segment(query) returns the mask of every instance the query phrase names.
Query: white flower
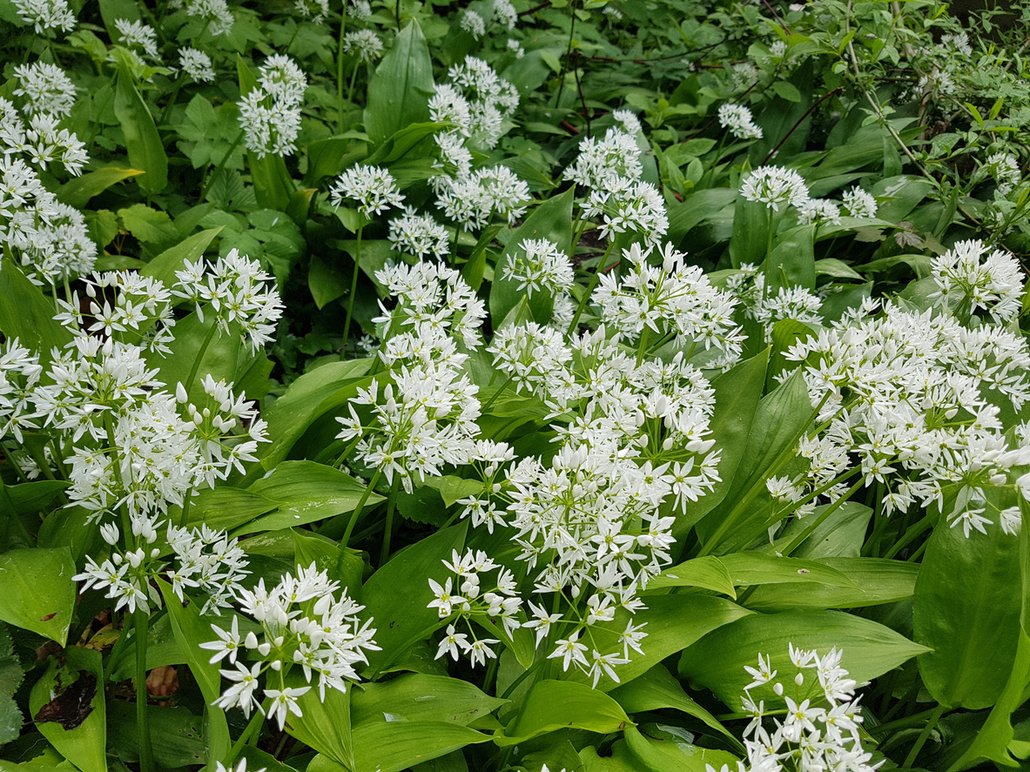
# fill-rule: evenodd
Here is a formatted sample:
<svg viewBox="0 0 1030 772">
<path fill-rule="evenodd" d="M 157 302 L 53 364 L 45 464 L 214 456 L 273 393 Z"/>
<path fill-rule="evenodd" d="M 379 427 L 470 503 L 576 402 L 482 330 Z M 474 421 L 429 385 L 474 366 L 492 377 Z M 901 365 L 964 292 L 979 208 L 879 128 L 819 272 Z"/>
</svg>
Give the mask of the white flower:
<svg viewBox="0 0 1030 772">
<path fill-rule="evenodd" d="M 745 199 L 765 204 L 768 208 L 778 211 L 785 206 L 800 206 L 810 198 L 808 188 L 803 178 L 794 170 L 776 166 L 762 166 L 752 171 L 742 182 L 740 192 Z"/>
<path fill-rule="evenodd" d="M 381 38 L 371 29 L 361 29 L 345 33 L 343 46 L 345 53 L 354 53 L 361 61 L 368 62 L 376 60 L 382 55 L 384 48 Z"/>
<path fill-rule="evenodd" d="M 849 215 L 856 218 L 870 219 L 876 216 L 878 206 L 876 200 L 872 195 L 856 185 L 842 194 L 842 205 Z"/>
<path fill-rule="evenodd" d="M 364 164 L 357 164 L 340 175 L 330 189 L 330 201 L 335 206 L 340 206 L 345 199 L 356 200 L 359 209 L 365 217 L 370 218 L 373 214 L 380 215 L 389 208 L 401 206 L 404 196 L 397 188 L 393 176 L 385 168 Z"/>
<path fill-rule="evenodd" d="M 65 72 L 56 65 L 37 61 L 31 64 L 23 64 L 14 68 L 14 73 L 18 86 L 13 92 L 14 96 L 22 96 L 26 102 L 26 113 L 43 113 L 58 118 L 66 117 L 71 111 L 74 105 L 76 96 L 76 88 Z"/>
<path fill-rule="evenodd" d="M 529 186 L 505 165 L 476 170 L 465 177 L 443 178 L 439 183 L 438 204 L 447 217 L 463 225 L 466 229 L 475 231 L 484 227 L 495 217 L 501 217 L 510 225 L 514 224 L 524 213 L 530 199 Z"/>
<path fill-rule="evenodd" d="M 73 30 L 76 23 L 76 19 L 66 0 L 12 0 L 13 7 L 23 21 L 33 25 L 36 33 L 41 34 L 46 30 L 59 30 L 67 33 Z"/>
<path fill-rule="evenodd" d="M 718 118 L 720 126 L 727 128 L 735 138 L 744 140 L 751 139 L 761 139 L 763 135 L 762 129 L 755 124 L 750 110 L 746 107 L 738 104 L 727 103 L 720 106 L 718 110 Z"/>
<path fill-rule="evenodd" d="M 518 247 L 517 251 L 511 254 L 505 268 L 505 276 L 517 282 L 520 290 L 524 290 L 530 298 L 534 291 L 542 290 L 551 294 L 566 292 L 571 288 L 574 280 L 574 270 L 568 256 L 559 250 L 556 244 L 546 239 L 525 239 Z"/>
<path fill-rule="evenodd" d="M 450 252 L 448 231 L 429 215 L 420 215 L 412 207 L 404 207 L 403 214 L 390 220 L 388 238 L 396 251 L 403 252 L 422 258 L 431 255 L 439 259 L 444 257 Z"/>
<path fill-rule="evenodd" d="M 156 32 L 152 27 L 137 20 L 130 21 L 124 18 L 115 19 L 114 24 L 120 36 L 122 44 L 132 49 L 140 49 L 150 58 L 156 60 L 160 58 L 157 46 L 157 39 Z"/>
<path fill-rule="evenodd" d="M 1011 254 L 1001 250 L 988 251 L 988 247 L 980 240 L 960 241 L 944 254 L 931 260 L 931 276 L 938 289 L 930 297 L 939 299 L 945 306 L 965 314 L 973 314 L 978 310 L 986 310 L 995 321 L 1004 322 L 1015 318 L 1021 307 L 1023 288 L 1023 273 L 1017 261 Z"/>
<path fill-rule="evenodd" d="M 310 686 L 303 687 L 274 689 L 265 689 L 264 696 L 271 701 L 268 716 L 279 724 L 280 729 L 284 727 L 288 713 L 301 717 L 302 712 L 297 702 L 298 698 L 310 691 Z"/>
<path fill-rule="evenodd" d="M 290 155 L 294 152 L 300 129 L 300 111 L 307 85 L 306 76 L 292 59 L 283 55 L 274 55 L 267 58 L 258 71 L 258 86 L 243 95 L 239 103 L 241 125 L 244 130 L 247 148 L 260 157 L 268 155 Z"/>
<path fill-rule="evenodd" d="M 206 53 L 190 47 L 179 48 L 179 68 L 188 76 L 196 82 L 212 82 L 215 78 L 215 74 L 210 57 Z"/>
</svg>

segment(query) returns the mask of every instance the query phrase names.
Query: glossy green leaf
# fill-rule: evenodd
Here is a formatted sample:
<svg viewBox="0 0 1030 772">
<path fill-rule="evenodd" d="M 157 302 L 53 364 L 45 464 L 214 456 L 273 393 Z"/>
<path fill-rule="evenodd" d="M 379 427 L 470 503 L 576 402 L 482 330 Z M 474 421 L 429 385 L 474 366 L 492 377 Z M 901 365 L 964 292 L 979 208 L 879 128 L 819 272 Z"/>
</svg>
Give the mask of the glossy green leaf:
<svg viewBox="0 0 1030 772">
<path fill-rule="evenodd" d="M 832 581 L 784 582 L 759 587 L 748 597 L 747 607 L 757 609 L 820 608 L 826 609 L 863 608 L 906 600 L 913 596 L 919 566 L 905 561 L 855 557 L 851 558 L 828 558 L 815 563 L 833 571 L 836 576 L 846 579 L 846 583 Z"/>
<path fill-rule="evenodd" d="M 71 647 L 64 650 L 62 663 L 55 657 L 51 658 L 46 670 L 33 686 L 29 698 L 30 713 L 34 716 L 63 689 L 76 687 L 84 672 L 95 680 L 96 687 L 88 704 L 91 710 L 78 725 L 70 729 L 54 721 L 36 721 L 34 725 L 59 753 L 83 772 L 106 772 L 108 768 L 106 751 L 107 743 L 107 727 L 104 673 L 101 652 L 81 647 Z M 84 709 L 75 716 L 81 719 Z"/>
<path fill-rule="evenodd" d="M 651 591 L 674 587 L 694 587 L 707 589 L 736 598 L 733 580 L 725 565 L 713 555 L 689 560 L 667 569 L 650 581 L 647 589 Z"/>
<path fill-rule="evenodd" d="M 535 683 L 528 692 L 516 716 L 507 727 L 504 736 L 495 738 L 495 742 L 502 747 L 518 744 L 535 737 L 562 729 L 575 728 L 604 734 L 619 731 L 632 723 L 620 705 L 611 697 L 584 684 L 567 681 L 543 680 Z"/>
<path fill-rule="evenodd" d="M 139 178 L 139 186 L 149 194 L 159 193 L 167 186 L 168 160 L 161 138 L 149 109 L 133 81 L 132 76 L 124 66 L 120 66 L 116 80 L 114 104 L 114 111 L 123 133 L 130 165 L 144 173 Z"/>
<path fill-rule="evenodd" d="M 0 620 L 20 628 L 33 631 L 62 645 L 66 642 L 77 593 L 72 577 L 76 574 L 76 568 L 68 548 L 37 548 L 13 549 L 0 555 Z"/>
<path fill-rule="evenodd" d="M 3 259 L 0 280 L 0 330 L 8 339 L 18 338 L 21 344 L 38 353 L 43 364 L 49 362 L 52 348 L 62 348 L 71 338 L 70 333 L 52 318 L 55 313 L 53 303 L 44 297 L 40 289 L 31 283 L 12 260 Z"/>
<path fill-rule="evenodd" d="M 706 772 L 709 768 L 720 769 L 724 764 L 735 765 L 737 758 L 731 754 L 724 751 L 704 748 L 682 741 L 658 740 L 646 737 L 634 727 L 626 727 L 624 736 L 627 748 L 637 764 L 637 769 L 649 772 L 667 772 L 672 769 L 681 772 Z"/>
<path fill-rule="evenodd" d="M 657 665 L 631 682 L 608 692 L 629 714 L 666 709 L 675 709 L 700 720 L 712 729 L 729 738 L 735 738 L 710 712 L 686 694 L 680 684 L 668 671 L 664 665 Z"/>
<path fill-rule="evenodd" d="M 353 734 L 356 761 L 355 772 L 400 772 L 416 765 L 439 757 L 469 745 L 489 742 L 492 737 L 460 725 L 439 721 L 417 721 L 419 722 L 367 723 L 354 729 Z"/>
<path fill-rule="evenodd" d="M 396 37 L 393 48 L 382 60 L 369 82 L 365 114 L 365 129 L 373 144 L 379 145 L 400 130 L 411 124 L 425 122 L 429 119 L 428 101 L 434 90 L 433 67 L 427 43 L 418 22 L 413 20 Z"/>
<path fill-rule="evenodd" d="M 203 255 L 213 241 L 223 229 L 218 227 L 208 229 L 187 238 L 175 246 L 171 247 L 153 258 L 140 270 L 141 274 L 158 280 L 170 287 L 178 281 L 175 275 L 176 271 L 181 271 L 187 261 L 194 262 Z"/>
<path fill-rule="evenodd" d="M 94 196 L 98 195 L 119 182 L 146 173 L 142 170 L 126 167 L 110 166 L 85 173 L 66 182 L 56 192 L 58 199 L 64 203 L 76 208 L 83 208 Z"/>
<path fill-rule="evenodd" d="M 751 586 L 789 583 L 796 584 L 820 584 L 845 588 L 855 591 L 859 589 L 848 577 L 823 563 L 756 552 L 741 552 L 721 556 L 720 560 L 730 574 L 734 586 Z"/>
<path fill-rule="evenodd" d="M 711 690 L 728 706 L 737 707 L 743 688 L 751 679 L 743 667 L 756 664 L 759 653 L 771 656 L 772 667 L 789 670 L 788 645 L 817 650 L 821 655 L 835 646 L 843 651 L 843 666 L 858 683 L 870 680 L 927 651 L 925 647 L 912 642 L 889 628 L 867 619 L 838 611 L 790 611 L 776 614 L 753 614 L 721 627 L 685 650 L 680 659 L 679 674 Z"/>
<path fill-rule="evenodd" d="M 288 732 L 306 745 L 348 769 L 355 768 L 354 756 L 357 750 L 353 743 L 351 728 L 350 701 L 354 687 L 350 686 L 345 694 L 333 689 L 326 689 L 324 700 L 320 696 L 317 689 L 310 689 L 298 701 L 302 716 L 291 716 L 287 724 Z"/>
<path fill-rule="evenodd" d="M 386 682 L 366 684 L 352 693 L 352 714 L 355 727 L 370 722 L 389 722 L 440 721 L 467 726 L 475 720 L 491 713 L 508 701 L 491 697 L 469 682 L 455 678 L 415 673 L 398 677 Z"/>
</svg>

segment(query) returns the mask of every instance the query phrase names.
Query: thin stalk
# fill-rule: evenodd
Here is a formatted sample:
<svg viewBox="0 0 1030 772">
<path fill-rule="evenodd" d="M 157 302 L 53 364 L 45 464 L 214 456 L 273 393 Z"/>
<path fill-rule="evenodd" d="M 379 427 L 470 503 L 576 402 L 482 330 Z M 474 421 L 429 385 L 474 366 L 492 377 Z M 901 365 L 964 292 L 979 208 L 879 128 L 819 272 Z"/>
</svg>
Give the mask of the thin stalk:
<svg viewBox="0 0 1030 772">
<path fill-rule="evenodd" d="M 183 385 L 187 393 L 191 390 L 199 371 L 200 366 L 217 330 L 217 322 L 213 322 L 210 330 L 205 337 L 198 352 L 186 382 Z"/>
<path fill-rule="evenodd" d="M 507 380 L 503 383 L 487 401 L 481 405 L 480 412 L 485 413 L 512 382 L 514 376 L 510 375 Z"/>
<path fill-rule="evenodd" d="M 136 712 L 139 743 L 139 759 L 141 772 L 149 772 L 156 769 L 154 761 L 149 723 L 147 693 L 147 669 L 146 665 L 147 643 L 149 624 L 149 613 L 139 608 L 133 614 L 133 620 L 136 642 Z"/>
<path fill-rule="evenodd" d="M 229 159 L 245 137 L 245 130 L 241 129 L 235 140 L 219 162 L 212 173 L 205 178 L 200 195 L 200 201 L 203 202 L 209 190 L 210 186 L 224 168 Z"/>
<path fill-rule="evenodd" d="M 902 765 L 905 768 L 911 768 L 931 733 L 946 710 L 945 706 L 939 704 L 932 712 L 929 717 L 926 724 L 920 733 Z"/>
<path fill-rule="evenodd" d="M 906 546 L 923 533 L 928 527 L 932 525 L 934 518 L 932 515 L 927 515 L 908 528 L 902 536 L 887 552 L 885 556 L 886 559 L 892 559 L 903 550 Z"/>
<path fill-rule="evenodd" d="M 357 236 L 357 244 L 354 259 L 354 265 L 351 283 L 346 316 L 343 332 L 343 345 L 345 349 L 349 339 L 349 334 L 360 268 L 360 262 L 362 242 L 362 237 L 364 225 L 358 227 Z"/>
<path fill-rule="evenodd" d="M 168 102 L 164 110 L 162 111 L 158 125 L 163 125 L 167 123 L 171 112 L 177 102 L 177 99 L 184 83 L 184 78 L 180 75 L 176 80 L 175 84 Z"/>
<path fill-rule="evenodd" d="M 571 335 L 577 328 L 579 321 L 593 291 L 598 283 L 600 274 L 605 268 L 609 256 L 614 246 L 614 242 L 611 242 L 600 260 L 596 266 L 590 282 L 578 306 L 575 314 L 568 328 L 567 334 Z"/>
<path fill-rule="evenodd" d="M 352 105 L 357 75 L 360 63 L 356 61 L 349 81 L 346 105 Z M 346 126 L 341 123 L 341 133 Z"/>
<path fill-rule="evenodd" d="M 794 538 L 782 551 L 783 556 L 788 556 L 796 549 L 834 512 L 864 485 L 864 479 L 860 478 L 839 498 L 834 502 L 826 507 L 824 511 L 816 518 L 814 518 L 812 523 Z"/>
<path fill-rule="evenodd" d="M 271 704 L 271 700 L 266 700 L 264 705 L 259 708 L 250 719 L 237 741 L 231 746 L 226 763 L 228 765 L 233 765 L 245 746 L 249 744 L 252 736 L 258 731 L 266 716 L 265 709 Z"/>
<path fill-rule="evenodd" d="M 340 542 L 340 548 L 342 549 L 347 547 L 354 528 L 376 484 L 379 480 L 381 475 L 381 469 L 377 468 L 368 485 L 363 493 L 350 518 L 343 536 Z"/>
<path fill-rule="evenodd" d="M 570 2 L 570 27 L 568 40 L 565 55 L 562 60 L 562 65 L 559 77 L 559 86 L 555 103 L 555 107 L 559 106 L 563 93 L 566 73 L 573 46 L 576 15 L 576 1 Z"/>
<path fill-rule="evenodd" d="M 388 498 L 384 533 L 381 547 L 379 565 L 384 565 L 389 557 L 392 537 L 393 523 L 399 478 L 395 478 L 391 487 Z"/>
</svg>

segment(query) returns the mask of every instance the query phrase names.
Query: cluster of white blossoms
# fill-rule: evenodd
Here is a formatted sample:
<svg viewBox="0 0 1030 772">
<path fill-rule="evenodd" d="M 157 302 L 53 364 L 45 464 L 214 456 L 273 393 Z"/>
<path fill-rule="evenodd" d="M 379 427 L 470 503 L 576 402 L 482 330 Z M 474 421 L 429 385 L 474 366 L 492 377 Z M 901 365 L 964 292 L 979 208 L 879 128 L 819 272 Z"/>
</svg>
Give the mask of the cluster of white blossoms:
<svg viewBox="0 0 1030 772">
<path fill-rule="evenodd" d="M 1020 313 L 1023 291 L 1023 270 L 1013 255 L 1003 250 L 991 250 L 980 240 L 959 241 L 943 254 L 931 260 L 930 272 L 937 289 L 931 296 L 961 319 L 967 319 L 981 310 L 987 313 L 995 322 L 1002 323 L 1013 320 Z"/>
<path fill-rule="evenodd" d="M 506 166 L 495 166 L 475 170 L 464 176 L 447 179 L 439 185 L 438 204 L 448 218 L 459 223 L 465 228 L 472 231 L 480 230 L 496 218 L 502 219 L 511 226 L 525 213 L 530 197 L 528 185 Z"/>
<path fill-rule="evenodd" d="M 455 132 L 467 142 L 476 147 L 494 148 L 503 132 L 505 122 L 518 105 L 519 97 L 515 86 L 499 76 L 484 60 L 468 55 L 462 63 L 452 66 L 448 72 L 448 82 L 438 85 L 429 103 L 430 117 L 435 121 L 452 125 Z"/>
<path fill-rule="evenodd" d="M 131 20 L 124 18 L 115 19 L 114 24 L 119 36 L 119 43 L 127 48 L 138 56 L 140 52 L 153 61 L 160 59 L 157 41 L 157 35 L 154 28 L 138 20 Z"/>
<path fill-rule="evenodd" d="M 988 156 L 982 168 L 983 173 L 990 175 L 996 182 L 998 194 L 1008 195 L 1022 182 L 1022 175 L 1017 157 L 1007 152 L 996 152 Z"/>
<path fill-rule="evenodd" d="M 18 15 L 24 22 L 33 25 L 36 33 L 41 34 L 48 30 L 57 30 L 67 33 L 74 29 L 76 22 L 76 18 L 69 6 L 67 0 L 12 0 L 11 4 Z"/>
<path fill-rule="evenodd" d="M 394 250 L 422 259 L 430 255 L 438 259 L 445 257 L 450 251 L 448 230 L 429 215 L 420 215 L 414 208 L 406 207 L 401 215 L 393 218 L 389 224 L 388 238 Z"/>
<path fill-rule="evenodd" d="M 663 239 L 669 228 L 667 209 L 663 197 L 656 186 L 642 179 L 643 167 L 640 160 L 641 152 L 636 136 L 640 129 L 639 121 L 630 111 L 618 110 L 611 114 L 617 125 L 607 130 L 603 139 L 586 138 L 581 142 L 576 160 L 566 170 L 564 176 L 584 189 L 586 197 L 580 204 L 587 218 L 599 218 L 602 238 L 608 239 L 629 231 L 650 246 Z"/>
<path fill-rule="evenodd" d="M 253 588 L 235 587 L 233 593 L 235 602 L 242 614 L 257 623 L 259 630 L 240 634 L 238 617 L 234 616 L 228 629 L 212 624 L 217 640 L 201 644 L 202 648 L 213 652 L 210 662 L 224 662 L 233 668 L 219 671 L 231 684 L 214 704 L 224 710 L 239 707 L 247 717 L 256 708 L 283 728 L 289 715 L 303 715 L 298 700 L 310 691 L 316 681 L 320 699 L 324 701 L 326 688 L 345 693 L 348 684 L 359 681 L 357 667 L 367 663 L 367 652 L 380 650 L 374 640 L 376 631 L 371 618 L 362 621 L 358 614 L 365 608 L 349 597 L 348 592 L 313 563 L 306 568 L 298 566 L 295 573 L 286 573 L 274 587 L 266 588 L 263 578 Z M 295 675 L 299 668 L 304 680 Z"/>
<path fill-rule="evenodd" d="M 388 209 L 401 207 L 405 196 L 399 192 L 392 174 L 384 168 L 367 164 L 357 164 L 344 171 L 329 189 L 330 203 L 335 206 L 341 206 L 345 199 L 355 201 L 361 214 L 366 218 L 371 219 L 373 215 L 379 215 Z"/>
<path fill-rule="evenodd" d="M 552 295 L 566 295 L 570 290 L 574 281 L 574 270 L 570 259 L 555 243 L 547 239 L 527 239 L 518 244 L 514 252 L 510 253 L 505 269 L 504 276 L 518 283 L 518 288 L 530 297 L 536 292 L 543 292 Z"/>
<path fill-rule="evenodd" d="M 720 126 L 727 129 L 735 138 L 743 140 L 759 139 L 763 137 L 762 129 L 754 123 L 753 115 L 747 107 L 737 104 L 727 103 L 720 106 L 718 110 L 718 119 Z"/>
<path fill-rule="evenodd" d="M 700 347 L 711 354 L 707 367 L 722 368 L 732 366 L 740 357 L 745 336 L 732 317 L 737 303 L 733 295 L 712 285 L 700 267 L 686 265 L 686 256 L 667 243 L 659 249 L 642 248 L 637 243 L 622 252 L 626 267 L 621 276 L 610 273 L 603 274 L 591 300 L 599 309 L 602 322 L 619 332 L 630 342 L 645 339 L 650 342 L 671 341 L 678 347 L 689 351 L 688 358 Z M 660 259 L 657 264 L 650 264 L 652 254 Z"/>
<path fill-rule="evenodd" d="M 184 47 L 179 49 L 178 55 L 179 69 L 190 78 L 196 82 L 203 83 L 214 81 L 215 77 L 212 61 L 206 53 L 191 47 Z"/>
<path fill-rule="evenodd" d="M 407 492 L 428 476 L 439 475 L 444 466 L 460 466 L 480 459 L 478 390 L 462 367 L 469 356 L 458 349 L 477 346 L 480 326 L 486 315 L 483 303 L 455 270 L 436 263 L 421 262 L 413 266 L 394 263 L 377 272 L 377 279 L 396 300 L 396 305 L 373 320 L 381 331 L 382 344 L 377 356 L 387 369 L 351 400 L 348 416 L 336 419 L 342 425 L 337 438 L 355 444 L 356 457 L 391 483 L 397 477 Z"/>
<path fill-rule="evenodd" d="M 495 0 L 492 6 L 478 11 L 470 8 L 464 10 L 459 19 L 459 27 L 477 39 L 482 38 L 486 33 L 488 27 L 495 23 L 510 31 L 516 26 L 518 19 L 518 13 L 512 4 L 510 0 Z"/>
<path fill-rule="evenodd" d="M 789 658 L 794 671 L 793 676 L 777 679 L 778 671 L 773 669 L 769 656 L 759 655 L 757 667 L 744 667 L 753 680 L 744 689 L 741 708 L 753 717 L 743 734 L 747 760 L 738 762 L 737 770 L 800 772 L 811 770 L 839 770 L 843 772 L 873 772 L 885 762 L 872 763 L 872 754 L 863 750 L 861 734 L 863 719 L 855 691 L 858 685 L 841 665 L 842 652 L 835 647 L 821 657 L 815 650 L 802 650 L 788 643 Z M 723 765 L 719 772 L 730 772 L 730 765 Z M 707 765 L 708 772 L 717 772 L 711 765 Z"/>
<path fill-rule="evenodd" d="M 776 322 L 789 319 L 812 325 L 820 325 L 823 320 L 821 313 L 823 301 L 818 295 L 801 286 L 778 287 L 774 293 L 766 290 L 766 277 L 759 267 L 750 263 L 741 263 L 738 272 L 727 279 L 726 286 L 739 300 L 745 309 L 745 317 L 762 325 L 765 341 L 771 343 L 773 330 Z"/>
<path fill-rule="evenodd" d="M 176 272 L 177 283 L 171 288 L 174 296 L 194 303 L 199 318 L 203 322 L 207 313 L 213 316 L 223 333 L 229 334 L 234 327 L 238 328 L 240 335 L 253 351 L 272 340 L 273 334 L 284 307 L 271 276 L 262 270 L 259 263 L 250 259 L 233 247 L 224 257 L 210 263 L 199 257 L 195 262 L 187 262 L 184 268 Z"/>
<path fill-rule="evenodd" d="M 345 33 L 343 45 L 345 53 L 353 54 L 361 61 L 368 63 L 376 60 L 383 54 L 384 48 L 383 41 L 376 32 L 370 29 L 352 30 Z"/>
<path fill-rule="evenodd" d="M 746 200 L 763 204 L 775 213 L 793 206 L 797 211 L 798 221 L 803 224 L 822 224 L 839 225 L 841 221 L 841 207 L 849 216 L 860 219 L 870 219 L 876 216 L 877 202 L 873 196 L 856 185 L 842 194 L 842 201 L 838 203 L 827 199 L 812 198 L 805 180 L 795 170 L 778 166 L 762 166 L 749 173 L 741 182 L 740 193 Z"/>
<path fill-rule="evenodd" d="M 267 58 L 259 70 L 257 85 L 242 96 L 238 104 L 240 112 L 240 123 L 245 135 L 246 148 L 259 157 L 270 155 L 290 155 L 295 151 L 297 138 L 300 131 L 301 107 L 307 86 L 306 76 L 292 59 L 284 55 L 274 55 Z"/>
<path fill-rule="evenodd" d="M 328 17 L 330 13 L 329 0 L 295 0 L 294 6 L 298 14 L 316 24 L 324 22 Z"/>
<path fill-rule="evenodd" d="M 204 23 L 204 29 L 217 36 L 228 34 L 235 22 L 235 18 L 226 0 L 170 0 L 169 9 L 182 9 L 189 17 Z"/>
<path fill-rule="evenodd" d="M 76 135 L 61 125 L 74 107 L 76 88 L 64 71 L 55 65 L 36 62 L 15 67 L 12 94 L 18 104 L 0 96 L 0 237 L 33 282 L 40 285 L 57 284 L 89 272 L 97 258 L 97 246 L 90 237 L 84 218 L 78 210 L 60 201 L 43 184 L 39 172 L 55 173 L 62 169 L 67 174 L 78 176 L 89 159 L 85 147 Z"/>
<path fill-rule="evenodd" d="M 810 468 L 788 482 L 807 492 L 824 489 L 849 469 L 858 468 L 866 486 L 878 482 L 884 486 L 883 511 L 886 515 L 916 506 L 937 508 L 952 527 L 961 526 L 967 537 L 973 529 L 984 532 L 988 523 L 996 522 L 1008 533 L 1019 529 L 1019 507 L 999 508 L 987 494 L 993 486 L 1008 485 L 1016 468 L 1028 464 L 1026 448 L 1009 444 L 996 402 L 1006 398 L 1017 411 L 1030 400 L 1030 352 L 1023 338 L 998 325 L 965 326 L 941 307 L 918 312 L 887 303 L 880 314 L 872 315 L 877 303 L 869 300 L 859 309 L 787 350 L 786 359 L 800 362 L 813 404 L 819 406 L 819 420 L 826 428 L 802 441 L 801 457 Z"/>
</svg>

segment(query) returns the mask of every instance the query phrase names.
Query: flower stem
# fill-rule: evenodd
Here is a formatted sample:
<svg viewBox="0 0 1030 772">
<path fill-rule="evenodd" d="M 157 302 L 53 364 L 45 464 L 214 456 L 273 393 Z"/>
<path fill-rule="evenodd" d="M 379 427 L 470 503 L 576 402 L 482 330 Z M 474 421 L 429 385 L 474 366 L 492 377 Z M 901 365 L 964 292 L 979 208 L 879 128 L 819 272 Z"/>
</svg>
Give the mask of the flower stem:
<svg viewBox="0 0 1030 772">
<path fill-rule="evenodd" d="M 217 321 L 213 320 L 211 328 L 205 337 L 198 352 L 197 353 L 193 365 L 186 381 L 183 386 L 188 394 L 192 388 L 199 371 L 200 366 L 213 339 L 217 329 Z"/>
<path fill-rule="evenodd" d="M 386 514 L 386 520 L 380 555 L 379 566 L 384 565 L 389 557 L 392 535 L 394 513 L 396 504 L 397 489 L 399 478 L 395 478 L 391 487 L 388 499 Z"/>
<path fill-rule="evenodd" d="M 244 139 L 245 135 L 245 130 L 241 129 L 238 135 L 210 175 L 205 178 L 200 195 L 200 202 L 204 201 L 211 185 L 223 169 L 234 152 Z"/>
<path fill-rule="evenodd" d="M 578 306 L 567 332 L 569 336 L 575 332 L 582 314 L 599 280 L 600 273 L 605 269 L 608 259 L 615 242 L 610 242 L 608 247 L 600 260 L 596 266 L 590 282 Z"/>
<path fill-rule="evenodd" d="M 902 765 L 905 768 L 911 768 L 915 762 L 926 741 L 942 716 L 946 710 L 945 706 L 939 704 L 929 716 L 926 724 L 920 733 Z"/>
<path fill-rule="evenodd" d="M 347 547 L 354 528 L 373 490 L 381 475 L 381 469 L 377 468 L 369 483 L 358 502 L 351 516 L 343 536 L 340 542 L 341 549 Z"/>
<path fill-rule="evenodd" d="M 338 132 L 342 133 L 344 129 L 344 106 L 343 91 L 344 53 L 343 48 L 347 17 L 348 3 L 346 0 L 343 4 L 338 35 L 337 66 L 337 87 L 338 109 Z"/>
<path fill-rule="evenodd" d="M 156 769 L 154 762 L 153 755 L 148 713 L 147 669 L 146 664 L 148 631 L 149 627 L 149 612 L 138 608 L 133 614 L 133 620 L 136 642 L 136 712 L 139 743 L 140 768 L 141 772 L 149 772 Z"/>
<path fill-rule="evenodd" d="M 357 236 L 357 244 L 354 259 L 354 265 L 343 335 L 343 345 L 345 349 L 349 339 L 349 334 L 360 269 L 360 263 L 362 240 L 362 236 L 364 225 L 358 227 Z"/>
</svg>

